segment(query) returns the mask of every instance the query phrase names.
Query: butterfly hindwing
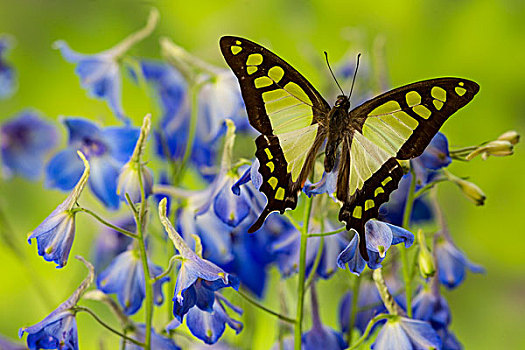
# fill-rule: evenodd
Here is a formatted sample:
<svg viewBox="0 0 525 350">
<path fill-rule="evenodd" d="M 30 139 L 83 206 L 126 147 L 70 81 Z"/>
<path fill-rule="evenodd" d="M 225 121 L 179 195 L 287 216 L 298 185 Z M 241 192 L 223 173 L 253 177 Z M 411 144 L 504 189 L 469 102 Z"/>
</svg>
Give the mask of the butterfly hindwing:
<svg viewBox="0 0 525 350">
<path fill-rule="evenodd" d="M 276 210 L 283 212 L 287 208 L 295 208 L 297 201 L 297 194 L 301 189 L 313 165 L 314 159 L 325 138 L 326 116 L 330 110 L 330 106 L 304 77 L 286 62 L 265 48 L 246 39 L 228 36 L 221 38 L 220 43 L 222 54 L 238 79 L 249 118 L 250 124 L 262 134 L 256 140 L 257 149 L 256 154 L 260 164 L 259 171 L 264 179 L 261 189 L 268 199 L 267 205 L 256 222 L 248 231 L 253 232 L 259 228 L 268 214 Z"/>
</svg>

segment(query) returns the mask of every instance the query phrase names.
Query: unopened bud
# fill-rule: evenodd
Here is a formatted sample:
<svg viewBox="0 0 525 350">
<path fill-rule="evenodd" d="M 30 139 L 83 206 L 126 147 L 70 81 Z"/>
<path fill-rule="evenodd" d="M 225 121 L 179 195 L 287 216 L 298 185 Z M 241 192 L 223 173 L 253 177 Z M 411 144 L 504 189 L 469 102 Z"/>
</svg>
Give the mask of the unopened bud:
<svg viewBox="0 0 525 350">
<path fill-rule="evenodd" d="M 510 131 L 508 131 L 499 136 L 497 140 L 507 141 L 514 145 L 518 143 L 520 138 L 520 136 L 517 131 L 512 130 Z"/>
<path fill-rule="evenodd" d="M 484 200 L 485 202 L 486 197 L 482 190 L 475 184 L 468 181 L 462 179 L 458 179 L 458 180 L 454 182 L 459 186 L 463 193 L 478 206 L 484 205 Z"/>
<path fill-rule="evenodd" d="M 483 146 L 479 147 L 468 155 L 466 157 L 467 160 L 470 160 L 481 153 L 483 159 L 487 159 L 489 155 L 498 156 L 507 156 L 513 154 L 513 145 L 510 141 L 502 140 L 494 140 Z"/>
<path fill-rule="evenodd" d="M 424 278 L 432 277 L 435 273 L 436 270 L 435 267 L 434 259 L 432 254 L 427 247 L 425 238 L 422 230 L 419 230 L 417 235 L 419 244 L 419 248 L 418 259 L 419 270 L 421 274 Z"/>
</svg>

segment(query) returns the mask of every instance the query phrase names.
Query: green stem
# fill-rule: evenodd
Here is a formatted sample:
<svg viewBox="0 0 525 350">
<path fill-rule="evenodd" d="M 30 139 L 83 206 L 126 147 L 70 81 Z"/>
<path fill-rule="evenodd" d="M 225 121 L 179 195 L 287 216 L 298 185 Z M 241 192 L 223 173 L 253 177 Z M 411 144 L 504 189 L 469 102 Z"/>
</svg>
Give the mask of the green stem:
<svg viewBox="0 0 525 350">
<path fill-rule="evenodd" d="M 72 309 L 76 312 L 85 312 L 89 314 L 100 324 L 105 328 L 124 339 L 133 343 L 141 347 L 145 346 L 146 345 L 134 339 L 129 337 L 113 328 L 100 319 L 93 311 L 88 308 L 80 306 L 76 306 Z"/>
<path fill-rule="evenodd" d="M 290 323 L 295 323 L 295 319 L 293 319 L 281 314 L 270 309 L 261 304 L 243 292 L 239 290 L 238 289 L 238 294 L 250 303 L 256 307 L 274 316 L 283 321 Z"/>
<path fill-rule="evenodd" d="M 175 255 L 170 258 L 168 266 L 166 270 L 157 276 L 153 278 L 153 283 L 154 283 L 160 280 L 166 276 L 170 274 L 171 271 L 176 260 L 179 260 L 183 257 L 179 255 Z"/>
<path fill-rule="evenodd" d="M 416 191 L 414 195 L 414 199 L 418 198 L 431 189 L 438 183 L 449 180 L 446 178 L 439 178 L 427 184 L 421 188 L 417 191 Z"/>
<path fill-rule="evenodd" d="M 407 254 L 407 250 L 404 246 L 400 246 L 399 250 L 402 263 L 402 270 L 405 286 L 407 313 L 408 317 L 412 317 L 412 290 L 411 286 L 412 280 L 411 267 L 409 263 Z M 416 182 L 416 176 L 414 172 L 412 166 L 410 169 L 411 176 L 411 180 L 408 194 L 405 207 L 402 226 L 408 230 L 409 228 L 414 199 Z"/>
<path fill-rule="evenodd" d="M 305 283 L 306 289 L 308 289 L 312 283 L 315 276 L 321 260 L 322 254 L 324 247 L 324 237 L 321 237 L 320 240 L 316 257 L 313 264 L 308 277 Z"/>
<path fill-rule="evenodd" d="M 306 235 L 309 237 L 307 238 L 314 237 L 322 237 L 334 235 L 338 233 L 342 232 L 346 230 L 346 227 L 342 227 L 336 230 L 327 232 L 317 233 L 313 233 Z"/>
<path fill-rule="evenodd" d="M 355 324 L 355 321 L 357 313 L 357 306 L 359 295 L 359 290 L 361 282 L 361 278 L 357 277 L 352 288 L 352 293 L 351 313 L 349 319 L 347 334 L 347 341 L 350 346 L 352 339 L 352 331 Z"/>
<path fill-rule="evenodd" d="M 353 345 L 347 350 L 353 350 L 358 348 L 368 337 L 375 323 L 384 319 L 390 318 L 391 316 L 387 314 L 379 314 L 370 320 L 363 334 L 354 345 Z"/>
<path fill-rule="evenodd" d="M 136 234 L 130 231 L 121 228 L 110 223 L 102 218 L 92 211 L 88 209 L 81 207 L 77 208 L 73 208 L 72 212 L 84 212 L 92 216 L 101 223 L 106 226 L 129 237 L 137 239 L 138 237 Z"/>
<path fill-rule="evenodd" d="M 302 326 L 305 286 L 306 254 L 310 214 L 311 214 L 313 198 L 311 197 L 306 199 L 306 205 L 304 213 L 304 219 L 301 234 L 300 247 L 299 270 L 297 294 L 298 294 L 296 316 L 296 322 L 294 332 L 294 346 L 295 350 L 300 350 L 302 341 Z"/>
</svg>

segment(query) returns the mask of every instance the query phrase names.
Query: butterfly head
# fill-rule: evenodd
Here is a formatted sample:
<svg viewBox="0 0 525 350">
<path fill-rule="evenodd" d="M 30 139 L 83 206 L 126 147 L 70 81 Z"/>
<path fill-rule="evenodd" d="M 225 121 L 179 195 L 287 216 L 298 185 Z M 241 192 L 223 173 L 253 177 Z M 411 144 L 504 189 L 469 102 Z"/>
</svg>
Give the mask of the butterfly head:
<svg viewBox="0 0 525 350">
<path fill-rule="evenodd" d="M 340 108 L 341 108 L 347 111 L 350 107 L 350 104 L 349 97 L 344 95 L 339 95 L 335 103 L 335 107 Z"/>
</svg>

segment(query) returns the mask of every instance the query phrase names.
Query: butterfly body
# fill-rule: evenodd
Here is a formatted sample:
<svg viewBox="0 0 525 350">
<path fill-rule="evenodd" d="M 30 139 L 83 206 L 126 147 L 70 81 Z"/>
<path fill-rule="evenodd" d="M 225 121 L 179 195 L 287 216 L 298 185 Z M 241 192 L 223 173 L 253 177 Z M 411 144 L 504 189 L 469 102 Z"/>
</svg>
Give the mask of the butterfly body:
<svg viewBox="0 0 525 350">
<path fill-rule="evenodd" d="M 282 212 L 296 207 L 298 194 L 302 189 L 313 167 L 317 155 L 326 141 L 324 165 L 326 173 L 337 172 L 336 198 L 342 203 L 338 219 L 346 224 L 347 229 L 354 228 L 360 235 L 360 252 L 367 259 L 364 225 L 369 219 L 377 217 L 380 205 L 388 200 L 390 193 L 396 189 L 403 173 L 398 160 L 411 159 L 420 155 L 445 121 L 455 112 L 470 102 L 479 89 L 479 85 L 472 81 L 460 78 L 440 78 L 421 81 L 403 86 L 380 95 L 351 110 L 348 97 L 343 95 L 338 97 L 332 108 L 307 79 L 285 61 L 267 49 L 247 39 L 225 35 L 220 41 L 221 52 L 239 81 L 250 124 L 262 134 L 256 138 L 256 155 L 263 180 L 260 190 L 266 195 L 268 202 L 257 220 L 247 232 L 253 232 L 260 228 L 267 216 L 274 211 Z"/>
</svg>

